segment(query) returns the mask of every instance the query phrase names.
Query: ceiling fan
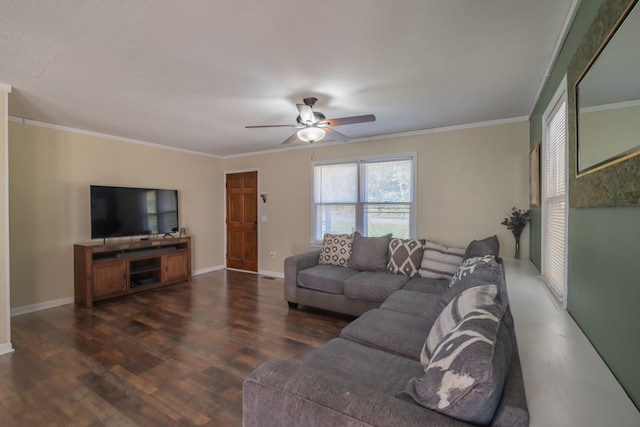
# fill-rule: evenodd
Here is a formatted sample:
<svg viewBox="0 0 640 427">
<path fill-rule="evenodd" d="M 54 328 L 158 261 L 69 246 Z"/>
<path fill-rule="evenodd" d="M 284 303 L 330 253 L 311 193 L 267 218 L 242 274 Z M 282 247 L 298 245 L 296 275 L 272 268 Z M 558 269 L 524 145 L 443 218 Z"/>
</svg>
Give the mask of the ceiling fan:
<svg viewBox="0 0 640 427">
<path fill-rule="evenodd" d="M 301 129 L 285 140 L 282 144 L 288 144 L 298 139 L 306 142 L 313 143 L 322 140 L 327 134 L 334 139 L 343 142 L 349 141 L 349 137 L 333 129 L 336 126 L 376 121 L 376 117 L 372 114 L 331 119 L 326 119 L 325 115 L 321 112 L 313 111 L 313 107 L 317 100 L 315 97 L 310 97 L 303 100 L 304 104 L 296 104 L 299 114 L 296 120 L 298 124 L 292 125 L 267 125 L 245 126 L 245 128 L 291 127 Z"/>
</svg>

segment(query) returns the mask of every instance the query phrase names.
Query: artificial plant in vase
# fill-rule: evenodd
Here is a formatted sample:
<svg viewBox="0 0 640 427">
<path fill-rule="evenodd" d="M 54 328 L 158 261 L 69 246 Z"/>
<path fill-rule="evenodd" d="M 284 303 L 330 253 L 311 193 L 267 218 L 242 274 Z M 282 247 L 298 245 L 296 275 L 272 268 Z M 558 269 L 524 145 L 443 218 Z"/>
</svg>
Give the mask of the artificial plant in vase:
<svg viewBox="0 0 640 427">
<path fill-rule="evenodd" d="M 501 224 L 506 226 L 512 233 L 515 239 L 516 246 L 515 247 L 515 258 L 520 258 L 520 236 L 523 230 L 530 221 L 530 210 L 521 210 L 513 207 L 510 217 L 505 218 Z"/>
</svg>

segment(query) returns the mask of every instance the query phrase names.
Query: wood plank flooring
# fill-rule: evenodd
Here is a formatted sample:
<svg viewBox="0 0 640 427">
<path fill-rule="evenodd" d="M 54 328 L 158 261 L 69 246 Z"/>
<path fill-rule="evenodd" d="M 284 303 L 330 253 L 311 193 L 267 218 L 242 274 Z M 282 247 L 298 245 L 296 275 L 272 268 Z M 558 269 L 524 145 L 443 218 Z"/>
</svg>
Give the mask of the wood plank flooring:
<svg viewBox="0 0 640 427">
<path fill-rule="evenodd" d="M 242 417 L 242 382 L 247 373 L 274 356 L 302 360 L 313 350 L 337 335 L 352 318 L 313 310 L 289 310 L 283 298 L 283 280 L 232 271 L 218 271 L 194 277 L 191 285 L 184 284 L 100 303 L 90 309 L 69 305 L 11 318 L 13 353 L 0 356 L 0 426 L 240 426 Z"/>
</svg>

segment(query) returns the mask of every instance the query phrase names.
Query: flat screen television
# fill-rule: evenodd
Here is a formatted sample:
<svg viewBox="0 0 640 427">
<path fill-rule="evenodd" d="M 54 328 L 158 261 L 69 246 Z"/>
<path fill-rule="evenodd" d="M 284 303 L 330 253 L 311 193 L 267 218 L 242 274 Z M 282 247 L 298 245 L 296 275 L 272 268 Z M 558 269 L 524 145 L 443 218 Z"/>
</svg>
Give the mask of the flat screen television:
<svg viewBox="0 0 640 427">
<path fill-rule="evenodd" d="M 91 217 L 91 238 L 93 239 L 169 233 L 178 229 L 179 219 L 177 190 L 137 188 L 90 185 Z"/>
</svg>

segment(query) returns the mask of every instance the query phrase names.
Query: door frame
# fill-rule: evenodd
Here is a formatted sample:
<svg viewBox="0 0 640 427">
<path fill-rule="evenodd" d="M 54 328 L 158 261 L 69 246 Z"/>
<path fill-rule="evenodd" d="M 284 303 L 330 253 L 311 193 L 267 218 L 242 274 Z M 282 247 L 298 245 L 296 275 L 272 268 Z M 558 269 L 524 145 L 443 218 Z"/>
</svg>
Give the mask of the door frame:
<svg viewBox="0 0 640 427">
<path fill-rule="evenodd" d="M 236 169 L 224 171 L 223 174 L 222 188 L 223 200 L 222 206 L 223 214 L 223 264 L 225 269 L 228 269 L 227 262 L 227 207 L 226 203 L 227 199 L 227 191 L 226 186 L 228 175 L 233 174 L 251 172 L 256 172 L 257 176 L 257 192 L 256 196 L 259 200 L 259 195 L 263 192 L 261 188 L 261 176 L 259 168 L 249 168 L 245 169 Z M 257 199 L 257 240 L 257 271 L 253 272 L 245 270 L 242 270 L 243 272 L 259 274 L 260 270 L 261 256 L 261 209 L 259 201 Z"/>
</svg>

